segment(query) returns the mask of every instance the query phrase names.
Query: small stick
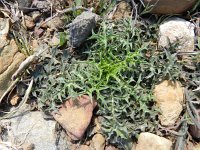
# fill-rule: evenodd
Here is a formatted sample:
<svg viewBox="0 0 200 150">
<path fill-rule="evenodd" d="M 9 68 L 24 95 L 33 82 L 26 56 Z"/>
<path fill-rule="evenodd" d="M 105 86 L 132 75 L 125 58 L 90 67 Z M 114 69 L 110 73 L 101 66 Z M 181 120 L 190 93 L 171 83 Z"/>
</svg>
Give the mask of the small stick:
<svg viewBox="0 0 200 150">
<path fill-rule="evenodd" d="M 9 93 L 9 91 L 13 89 L 19 80 L 19 78 L 15 79 L 15 80 L 4 93 L 1 97 L 0 100 L 0 104 L 1 102 L 5 96 Z"/>
<path fill-rule="evenodd" d="M 16 72 L 12 75 L 11 79 L 13 80 L 25 69 L 35 60 L 37 59 L 39 55 L 40 55 L 50 47 L 45 48 L 43 51 L 42 51 L 34 54 L 28 57 L 22 62 L 17 70 L 18 71 L 14 71 Z"/>
</svg>

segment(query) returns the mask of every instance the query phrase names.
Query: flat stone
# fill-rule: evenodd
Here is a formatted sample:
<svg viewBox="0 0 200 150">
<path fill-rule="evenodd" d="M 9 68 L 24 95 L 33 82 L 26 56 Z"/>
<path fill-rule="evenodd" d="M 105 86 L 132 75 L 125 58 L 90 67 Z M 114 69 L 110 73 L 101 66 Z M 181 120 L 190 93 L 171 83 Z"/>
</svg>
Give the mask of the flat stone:
<svg viewBox="0 0 200 150">
<path fill-rule="evenodd" d="M 178 43 L 178 46 L 176 48 L 177 51 L 182 51 L 186 52 L 190 51 L 194 51 L 195 34 L 194 31 L 195 25 L 183 19 L 179 18 L 171 18 L 171 19 L 167 21 L 160 25 L 159 30 L 159 40 L 158 44 L 160 47 L 164 47 L 169 48 L 170 44 L 170 43 L 174 44 Z"/>
<path fill-rule="evenodd" d="M 55 141 L 56 143 L 55 129 L 56 125 L 56 121 L 50 120 L 44 120 L 42 113 L 38 111 L 36 111 L 34 112 L 26 113 L 25 115 L 13 118 L 9 121 L 11 121 L 11 130 L 14 135 L 15 138 L 17 143 L 23 142 L 24 138 L 26 135 L 28 133 L 23 146 L 28 145 L 34 145 L 34 150 L 55 150 L 56 148 Z"/>
<path fill-rule="evenodd" d="M 180 14 L 187 11 L 188 10 L 198 1 L 196 0 L 144 0 L 145 5 L 148 7 L 152 5 L 154 7 L 150 8 L 153 9 L 149 12 L 156 14 Z"/>
<path fill-rule="evenodd" d="M 159 117 L 161 124 L 165 126 L 174 125 L 179 116 L 183 109 L 184 99 L 184 92 L 182 87 L 181 86 L 180 82 L 177 81 L 174 83 L 171 81 L 166 80 L 155 86 L 154 92 L 155 100 L 157 103 L 157 104 L 161 111 L 161 115 Z"/>
<path fill-rule="evenodd" d="M 167 139 L 156 135 L 151 133 L 145 132 L 140 134 L 138 140 L 138 144 L 136 146 L 136 150 L 171 150 L 172 144 L 172 142 L 171 141 Z"/>
<path fill-rule="evenodd" d="M 75 100 L 70 99 L 65 102 L 59 110 L 59 114 L 53 114 L 53 115 L 55 119 L 67 132 L 67 133 L 72 140 L 80 140 L 83 136 L 85 132 L 91 121 L 91 119 L 93 115 L 93 110 L 96 106 L 97 104 L 94 100 L 92 104 L 91 101 L 90 97 L 86 95 L 81 95 L 83 96 L 80 96 Z"/>
</svg>

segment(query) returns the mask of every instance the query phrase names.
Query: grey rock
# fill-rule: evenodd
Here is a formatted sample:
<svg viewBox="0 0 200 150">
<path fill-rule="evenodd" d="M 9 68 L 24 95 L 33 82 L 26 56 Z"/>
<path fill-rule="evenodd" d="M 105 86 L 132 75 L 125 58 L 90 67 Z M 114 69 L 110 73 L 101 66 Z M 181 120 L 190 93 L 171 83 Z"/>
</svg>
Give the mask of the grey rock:
<svg viewBox="0 0 200 150">
<path fill-rule="evenodd" d="M 32 2 L 32 0 L 17 0 L 19 7 L 23 8 L 26 7 L 27 8 L 31 6 Z"/>
<path fill-rule="evenodd" d="M 79 47 L 88 37 L 92 32 L 96 25 L 96 23 L 99 17 L 94 13 L 87 11 L 85 12 L 84 12 L 80 15 L 75 18 L 71 24 L 69 29 L 70 35 L 70 45 L 73 47 Z"/>
<path fill-rule="evenodd" d="M 30 12 L 30 9 L 29 9 L 32 3 L 32 0 L 17 0 L 20 11 L 21 10 L 25 13 L 26 13 Z"/>
<path fill-rule="evenodd" d="M 18 140 L 16 142 L 20 143 L 22 142 L 26 143 L 30 143 L 34 144 L 34 150 L 55 150 L 57 149 L 56 144 L 56 135 L 55 133 L 56 121 L 50 120 L 45 120 L 43 117 L 42 113 L 38 111 L 34 112 L 32 112 L 25 114 L 22 116 L 20 116 L 13 118 L 10 120 L 11 124 L 11 132 L 14 134 L 13 137 Z M 26 137 L 25 141 L 24 142 L 24 137 Z"/>
</svg>

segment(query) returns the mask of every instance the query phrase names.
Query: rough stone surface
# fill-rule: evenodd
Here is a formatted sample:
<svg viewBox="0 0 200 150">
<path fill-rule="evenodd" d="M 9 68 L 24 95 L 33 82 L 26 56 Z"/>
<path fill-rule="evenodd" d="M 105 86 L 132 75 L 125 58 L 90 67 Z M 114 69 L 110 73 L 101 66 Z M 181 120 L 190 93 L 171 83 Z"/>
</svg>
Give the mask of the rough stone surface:
<svg viewBox="0 0 200 150">
<path fill-rule="evenodd" d="M 10 26 L 9 19 L 1 18 L 0 19 L 0 48 L 1 50 L 5 45 L 7 45 L 8 44 L 7 35 L 9 31 Z M 1 57 L 1 51 L 0 49 L 0 55 Z"/>
<path fill-rule="evenodd" d="M 151 13 L 160 14 L 179 14 L 184 12 L 190 9 L 197 1 L 198 0 L 144 0 L 144 2 L 145 4 L 150 6 L 151 5 L 155 5 L 152 8 Z"/>
<path fill-rule="evenodd" d="M 47 22 L 47 26 L 51 29 L 53 30 L 59 28 L 63 27 L 64 25 L 64 24 L 63 20 L 59 17 L 56 17 Z"/>
<path fill-rule="evenodd" d="M 37 8 L 41 10 L 40 11 L 44 12 L 48 12 L 48 13 L 52 11 L 55 12 L 55 10 L 62 10 L 68 0 L 67 1 L 65 0 L 33 0 L 33 1 L 32 5 Z"/>
<path fill-rule="evenodd" d="M 76 150 L 91 150 L 91 148 L 89 146 L 86 145 L 82 145 L 78 148 Z M 74 150 L 75 150 L 75 149 Z"/>
<path fill-rule="evenodd" d="M 126 18 L 131 17 L 131 12 L 132 14 L 131 7 L 126 1 L 122 1 L 116 6 L 116 10 L 115 10 L 109 15 L 109 19 L 114 19 L 114 20 Z"/>
<path fill-rule="evenodd" d="M 103 135 L 99 134 L 95 134 L 92 139 L 93 146 L 95 150 L 104 150 L 105 146 L 105 141 L 106 143 L 105 137 L 104 139 Z"/>
<path fill-rule="evenodd" d="M 184 93 L 183 88 L 182 88 L 180 83 L 177 81 L 175 83 L 166 80 L 155 86 L 154 93 L 155 99 L 157 103 L 157 104 L 161 111 L 161 115 L 159 117 L 160 120 L 162 125 L 166 126 L 170 125 L 174 125 L 174 124 L 178 118 L 183 108 L 184 98 Z"/>
<path fill-rule="evenodd" d="M 132 149 L 130 150 L 136 150 L 136 143 L 133 143 L 132 145 Z"/>
<path fill-rule="evenodd" d="M 71 24 L 70 27 L 69 32 L 70 30 L 70 43 L 72 47 L 79 47 L 87 38 L 92 32 L 96 25 L 96 21 L 98 20 L 98 16 L 95 14 L 91 12 L 83 12 L 83 13 L 75 18 Z"/>
<path fill-rule="evenodd" d="M 120 150 L 114 146 L 110 145 L 107 145 L 105 148 L 105 150 Z"/>
<path fill-rule="evenodd" d="M 31 112 L 22 116 L 21 116 L 11 119 L 11 130 L 18 142 L 23 142 L 24 138 L 25 137 L 27 133 L 29 133 L 27 136 L 25 141 L 24 144 L 26 143 L 30 145 L 32 145 L 33 144 L 35 149 L 33 150 L 55 150 L 56 148 L 55 142 L 56 142 L 55 130 L 56 122 L 52 120 L 48 120 L 48 121 L 43 119 L 43 116 L 41 112 L 37 111 L 38 112 Z"/>
<path fill-rule="evenodd" d="M 20 8 L 24 8 L 25 6 L 25 8 L 29 8 L 32 3 L 33 0 L 17 0 L 18 4 Z M 23 10 L 25 9 L 21 9 Z"/>
<path fill-rule="evenodd" d="M 136 146 L 136 150 L 171 150 L 172 142 L 169 140 L 165 138 L 157 136 L 157 135 L 151 133 L 145 132 L 140 134 L 138 140 L 138 144 Z"/>
<path fill-rule="evenodd" d="M 176 50 L 179 51 L 193 51 L 194 49 L 194 43 L 195 37 L 194 28 L 194 24 L 191 23 L 183 19 L 179 18 L 171 18 L 171 19 L 167 21 L 160 25 L 159 32 L 159 46 L 164 47 L 169 47 L 169 42 L 173 44 L 177 43 L 179 44 Z"/>
<path fill-rule="evenodd" d="M 22 54 L 18 52 L 18 48 L 14 40 L 8 40 L 7 37 L 9 30 L 9 25 L 10 27 L 9 20 L 10 19 L 0 18 L 0 98 L 10 85 L 12 81 L 11 82 L 11 77 L 13 73 L 14 73 L 19 66 L 21 62 L 25 59 L 25 56 Z"/>
<path fill-rule="evenodd" d="M 93 101 L 93 103 L 91 103 L 91 99 L 86 95 L 82 95 L 84 96 L 80 96 L 75 100 L 70 99 L 65 102 L 59 110 L 59 114 L 53 114 L 56 121 L 65 129 L 72 140 L 80 140 L 84 134 L 87 128 L 90 123 L 93 113 L 93 109 L 96 107 L 97 103 Z"/>
<path fill-rule="evenodd" d="M 35 25 L 33 18 L 29 16 L 25 15 L 24 17 L 25 21 L 25 25 L 27 28 L 28 29 L 32 29 L 36 26 Z"/>
<path fill-rule="evenodd" d="M 18 68 L 21 63 L 25 58 L 25 56 L 23 54 L 18 52 L 18 48 L 14 40 L 11 40 L 10 42 L 2 47 L 0 47 L 0 98 L 6 90 L 10 85 L 12 83 L 11 78 L 11 77 Z M 6 42 L 8 42 L 7 40 Z"/>
</svg>

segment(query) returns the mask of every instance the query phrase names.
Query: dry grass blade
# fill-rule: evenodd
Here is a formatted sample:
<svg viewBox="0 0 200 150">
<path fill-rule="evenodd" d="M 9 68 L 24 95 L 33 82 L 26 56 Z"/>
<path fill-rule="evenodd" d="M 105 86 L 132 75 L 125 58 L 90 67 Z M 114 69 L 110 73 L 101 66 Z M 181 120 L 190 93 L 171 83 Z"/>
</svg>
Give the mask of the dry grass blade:
<svg viewBox="0 0 200 150">
<path fill-rule="evenodd" d="M 1 102 L 6 95 L 13 89 L 19 80 L 19 78 L 15 79 L 15 80 L 4 93 L 1 97 L 0 100 L 0 104 Z"/>
</svg>

